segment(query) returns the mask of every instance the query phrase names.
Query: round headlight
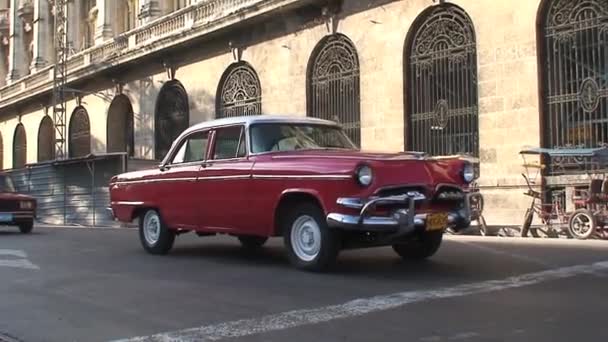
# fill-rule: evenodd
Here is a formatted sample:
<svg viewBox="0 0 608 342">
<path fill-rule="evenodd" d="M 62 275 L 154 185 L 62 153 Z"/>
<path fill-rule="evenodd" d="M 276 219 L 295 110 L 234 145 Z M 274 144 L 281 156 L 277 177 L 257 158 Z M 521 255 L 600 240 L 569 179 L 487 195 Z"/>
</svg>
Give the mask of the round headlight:
<svg viewBox="0 0 608 342">
<path fill-rule="evenodd" d="M 466 183 L 471 183 L 475 178 L 475 171 L 473 165 L 469 163 L 465 163 L 464 165 L 463 174 L 463 178 Z"/>
<path fill-rule="evenodd" d="M 358 168 L 356 175 L 358 181 L 360 185 L 364 186 L 368 186 L 372 183 L 373 179 L 373 175 L 372 170 L 369 166 L 365 165 L 363 165 Z"/>
</svg>

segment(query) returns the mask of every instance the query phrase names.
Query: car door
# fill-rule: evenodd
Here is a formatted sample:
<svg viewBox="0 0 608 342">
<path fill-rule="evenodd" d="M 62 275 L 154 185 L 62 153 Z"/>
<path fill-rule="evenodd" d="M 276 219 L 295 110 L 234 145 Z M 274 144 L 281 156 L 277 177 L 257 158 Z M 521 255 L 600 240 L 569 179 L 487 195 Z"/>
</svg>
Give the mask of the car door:
<svg viewBox="0 0 608 342">
<path fill-rule="evenodd" d="M 197 181 L 197 188 L 199 192 L 205 194 L 204 199 L 199 202 L 203 208 L 199 212 L 201 225 L 208 229 L 215 230 L 229 230 L 235 232 L 248 232 L 251 228 L 249 224 L 251 212 L 248 205 L 248 200 L 250 188 L 251 169 L 253 164 L 247 157 L 244 125 L 237 125 L 218 128 L 213 131 L 213 141 L 208 158 L 201 168 Z"/>
<path fill-rule="evenodd" d="M 198 131 L 190 134 L 183 138 L 171 156 L 170 162 L 163 166 L 160 182 L 156 185 L 159 189 L 158 194 L 160 197 L 161 209 L 161 213 L 166 223 L 175 228 L 190 229 L 195 229 L 197 226 L 198 215 L 197 214 L 198 207 L 196 203 L 199 195 L 194 191 L 193 186 L 196 182 L 198 174 L 207 154 L 209 145 L 209 131 Z"/>
</svg>

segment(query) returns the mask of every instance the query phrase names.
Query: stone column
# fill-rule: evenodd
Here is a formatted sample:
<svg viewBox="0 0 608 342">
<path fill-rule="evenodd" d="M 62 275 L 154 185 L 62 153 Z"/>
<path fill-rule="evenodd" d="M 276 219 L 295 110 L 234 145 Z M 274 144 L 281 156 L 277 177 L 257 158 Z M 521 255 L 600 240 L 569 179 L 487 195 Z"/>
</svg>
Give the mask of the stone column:
<svg viewBox="0 0 608 342">
<path fill-rule="evenodd" d="M 25 53 L 23 27 L 22 22 L 19 16 L 20 0 L 10 0 L 10 31 L 9 64 L 9 71 L 7 77 L 7 83 L 11 83 L 17 80 L 27 74 L 29 70 L 26 55 Z"/>
<path fill-rule="evenodd" d="M 96 6 L 98 11 L 96 20 L 95 39 L 96 44 L 101 43 L 113 37 L 114 32 L 113 28 L 117 21 L 122 19 L 116 17 L 117 12 L 116 8 L 118 1 L 114 0 L 96 0 Z"/>
<path fill-rule="evenodd" d="M 140 4 L 140 8 L 139 19 L 141 20 L 141 24 L 145 24 L 157 18 L 161 15 L 161 7 L 158 0 L 141 0 Z"/>
<path fill-rule="evenodd" d="M 72 54 L 77 52 L 81 50 L 83 46 L 84 40 L 84 35 L 83 24 L 84 20 L 82 12 L 83 6 L 83 2 L 80 0 L 67 0 L 67 36 L 68 54 Z"/>
<path fill-rule="evenodd" d="M 9 5 L 7 0 L 2 0 L 0 4 L 0 86 L 4 86 L 6 83 L 6 79 L 8 72 L 8 58 L 9 54 L 10 34 L 10 8 L 7 6 Z"/>
<path fill-rule="evenodd" d="M 53 17 L 52 17 L 48 0 L 35 0 L 34 5 L 34 39 L 32 64 L 30 65 L 30 69 L 34 72 L 48 65 L 53 59 L 51 54 L 53 43 Z"/>
</svg>

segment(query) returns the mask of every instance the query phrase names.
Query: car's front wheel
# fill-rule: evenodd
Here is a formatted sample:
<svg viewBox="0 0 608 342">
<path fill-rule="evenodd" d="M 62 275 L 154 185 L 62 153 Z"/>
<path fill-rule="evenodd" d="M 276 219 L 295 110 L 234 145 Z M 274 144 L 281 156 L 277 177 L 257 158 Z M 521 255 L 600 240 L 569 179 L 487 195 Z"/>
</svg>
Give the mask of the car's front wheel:
<svg viewBox="0 0 608 342">
<path fill-rule="evenodd" d="M 393 245 L 394 251 L 405 260 L 421 260 L 426 259 L 434 255 L 438 250 L 442 242 L 443 235 L 443 231 L 432 231 L 430 232 L 425 232 L 421 233 L 415 238 L 411 240 Z"/>
<path fill-rule="evenodd" d="M 22 234 L 28 234 L 32 232 L 34 225 L 33 219 L 32 221 L 29 221 L 19 224 L 19 229 Z"/>
<path fill-rule="evenodd" d="M 282 222 L 283 228 L 283 235 L 290 262 L 297 268 L 310 271 L 322 271 L 326 269 L 334 263 L 339 252 L 340 248 L 338 232 L 332 230 L 328 227 L 324 217 L 323 212 L 317 205 L 310 203 L 303 203 L 293 207 Z"/>
<path fill-rule="evenodd" d="M 139 226 L 139 234 L 141 243 L 143 247 L 148 253 L 161 255 L 168 253 L 171 249 L 173 245 L 175 237 L 175 232 L 169 229 L 163 221 L 158 211 L 150 209 L 142 213 Z"/>
</svg>

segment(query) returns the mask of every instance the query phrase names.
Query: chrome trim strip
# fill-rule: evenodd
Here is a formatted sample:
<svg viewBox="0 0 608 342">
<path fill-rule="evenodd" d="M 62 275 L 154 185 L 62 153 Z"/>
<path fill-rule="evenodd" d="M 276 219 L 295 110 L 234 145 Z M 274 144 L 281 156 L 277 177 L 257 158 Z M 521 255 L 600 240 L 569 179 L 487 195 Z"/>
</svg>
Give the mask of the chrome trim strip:
<svg viewBox="0 0 608 342">
<path fill-rule="evenodd" d="M 142 201 L 116 201 L 111 203 L 114 205 L 142 205 L 145 203 Z"/>
<path fill-rule="evenodd" d="M 171 181 L 187 181 L 210 180 L 221 180 L 244 179 L 309 179 L 332 180 L 344 180 L 354 178 L 349 175 L 251 175 L 246 175 L 216 176 L 190 177 L 176 178 L 147 179 L 149 180 L 134 180 L 128 181 L 124 180 L 120 180 L 113 184 L 128 184 L 149 183 L 153 183 Z"/>
<path fill-rule="evenodd" d="M 370 197 L 366 199 L 356 198 L 350 198 L 342 197 L 337 199 L 336 203 L 342 206 L 353 209 L 361 209 L 367 206 L 381 204 L 379 205 L 385 204 L 400 203 L 407 204 L 408 201 L 422 201 L 426 200 L 426 196 L 419 192 L 415 191 L 411 191 L 406 194 L 402 195 L 390 196 L 382 197 L 376 196 Z"/>
<path fill-rule="evenodd" d="M 194 181 L 198 178 L 194 177 L 185 177 L 181 178 L 165 178 L 157 179 L 135 180 L 119 180 L 113 184 L 130 184 L 149 183 L 153 183 L 171 181 Z"/>
<path fill-rule="evenodd" d="M 253 175 L 252 178 L 255 179 L 311 179 L 340 180 L 351 179 L 354 177 L 350 175 Z"/>
<path fill-rule="evenodd" d="M 337 204 L 348 208 L 361 210 L 360 209 L 364 206 L 363 201 L 359 198 L 338 198 L 336 202 Z"/>
<path fill-rule="evenodd" d="M 251 177 L 251 175 L 233 175 L 231 176 L 213 176 L 199 177 L 198 176 L 197 181 L 206 180 L 224 180 L 243 179 L 250 179 Z"/>
</svg>

